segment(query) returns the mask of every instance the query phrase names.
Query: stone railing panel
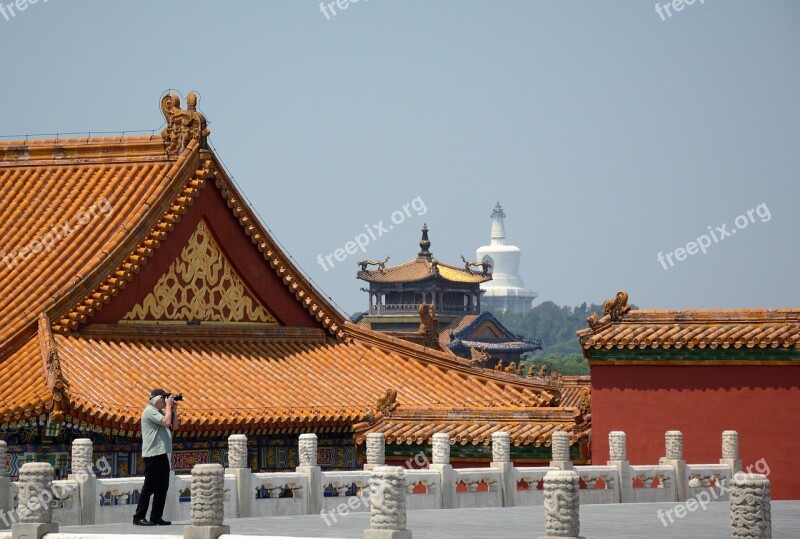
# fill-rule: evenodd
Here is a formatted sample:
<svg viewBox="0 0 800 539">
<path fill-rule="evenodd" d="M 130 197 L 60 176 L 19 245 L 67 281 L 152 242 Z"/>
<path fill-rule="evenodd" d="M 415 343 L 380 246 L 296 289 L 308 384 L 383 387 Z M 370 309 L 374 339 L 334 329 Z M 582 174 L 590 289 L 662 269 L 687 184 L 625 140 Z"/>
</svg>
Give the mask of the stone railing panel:
<svg viewBox="0 0 800 539">
<path fill-rule="evenodd" d="M 349 512 L 364 512 L 369 510 L 368 497 L 370 471 L 329 471 L 322 473 L 322 488 L 326 494 L 323 499 L 322 506 L 322 511 L 329 511 L 337 508 L 343 503 L 348 504 Z M 357 497 L 360 501 L 351 501 L 351 497 Z"/>
<path fill-rule="evenodd" d="M 544 499 L 544 490 L 543 486 L 544 476 L 550 471 L 558 470 L 558 468 L 552 467 L 519 467 L 515 469 L 516 497 L 517 505 L 524 506 L 542 506 Z"/>
<path fill-rule="evenodd" d="M 632 489 L 633 497 L 633 502 L 643 503 L 666 502 L 670 502 L 677 501 L 677 487 L 674 467 L 668 465 L 646 466 L 638 466 L 631 466 L 632 474 L 632 483 L 637 480 L 643 484 L 642 488 L 633 488 L 633 484 L 628 487 Z"/>
<path fill-rule="evenodd" d="M 465 468 L 455 470 L 455 479 L 457 508 L 496 507 L 503 506 L 501 489 L 502 481 L 502 475 L 499 470 L 488 468 Z"/>
<path fill-rule="evenodd" d="M 252 485 L 254 490 L 255 501 L 254 505 L 255 509 L 253 516 L 261 517 L 274 516 L 292 516 L 308 514 L 308 504 L 309 488 L 308 475 L 294 472 L 280 472 L 278 473 L 253 473 Z"/>
<path fill-rule="evenodd" d="M 441 476 L 438 472 L 428 470 L 421 469 L 417 470 L 406 470 L 406 505 L 408 510 L 438 509 L 442 509 L 442 499 Z"/>
<path fill-rule="evenodd" d="M 582 486 L 579 492 L 581 504 L 600 504 L 617 503 L 620 498 L 619 490 L 620 490 L 619 472 L 616 467 L 610 466 L 575 466 L 574 470 L 579 476 Z"/>
<path fill-rule="evenodd" d="M 690 498 L 694 498 L 702 492 L 707 492 L 713 501 L 729 501 L 728 489 L 722 486 L 729 486 L 733 474 L 730 466 L 723 464 L 704 464 L 696 465 L 686 464 L 686 479 L 688 483 L 688 494 Z"/>
<path fill-rule="evenodd" d="M 95 509 L 96 524 L 107 524 L 127 522 L 132 521 L 144 481 L 144 477 L 133 477 L 131 478 L 98 478 L 97 483 L 97 505 Z M 173 491 L 167 496 L 176 495 Z"/>
<path fill-rule="evenodd" d="M 77 481 L 65 480 L 54 480 L 53 485 L 54 503 L 52 521 L 60 525 L 68 526 L 81 524 L 81 506 Z"/>
</svg>

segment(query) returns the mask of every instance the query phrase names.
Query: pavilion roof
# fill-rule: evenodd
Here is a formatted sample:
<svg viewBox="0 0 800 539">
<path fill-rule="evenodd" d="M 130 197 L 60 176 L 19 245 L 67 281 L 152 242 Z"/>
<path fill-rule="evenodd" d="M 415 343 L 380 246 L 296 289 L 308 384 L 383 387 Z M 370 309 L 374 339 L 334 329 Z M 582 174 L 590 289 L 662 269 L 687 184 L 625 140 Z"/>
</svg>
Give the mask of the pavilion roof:
<svg viewBox="0 0 800 539">
<path fill-rule="evenodd" d="M 358 263 L 362 265 L 362 270 L 357 273 L 358 278 L 371 283 L 405 283 L 422 282 L 428 280 L 443 280 L 451 283 L 466 284 L 477 284 L 491 280 L 491 274 L 486 271 L 473 271 L 465 259 L 465 267 L 458 267 L 442 263 L 435 259 L 429 249 L 431 244 L 428 238 L 428 229 L 426 223 L 422 230 L 422 238 L 420 242 L 420 251 L 417 258 L 395 266 L 384 267 L 389 257 L 382 261 L 363 261 Z M 372 270 L 365 269 L 371 265 L 377 265 L 378 269 Z"/>
</svg>

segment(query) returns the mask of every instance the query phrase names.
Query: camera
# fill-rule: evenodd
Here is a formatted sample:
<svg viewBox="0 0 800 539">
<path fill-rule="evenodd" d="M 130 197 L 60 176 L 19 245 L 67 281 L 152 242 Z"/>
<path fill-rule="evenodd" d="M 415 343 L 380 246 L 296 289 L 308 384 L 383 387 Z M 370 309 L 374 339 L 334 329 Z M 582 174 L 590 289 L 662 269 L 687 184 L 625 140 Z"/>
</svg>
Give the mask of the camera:
<svg viewBox="0 0 800 539">
<path fill-rule="evenodd" d="M 179 394 L 171 394 L 167 396 L 173 396 L 174 400 L 174 401 L 178 402 L 183 400 L 183 396 L 182 393 L 177 393 Z"/>
</svg>

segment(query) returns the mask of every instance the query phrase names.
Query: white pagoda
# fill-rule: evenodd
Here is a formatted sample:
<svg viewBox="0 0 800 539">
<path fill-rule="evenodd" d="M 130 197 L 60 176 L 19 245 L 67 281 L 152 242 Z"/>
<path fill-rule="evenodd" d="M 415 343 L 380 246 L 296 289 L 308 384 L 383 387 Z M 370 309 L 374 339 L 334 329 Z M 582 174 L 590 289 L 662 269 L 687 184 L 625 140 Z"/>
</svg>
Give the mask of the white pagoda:
<svg viewBox="0 0 800 539">
<path fill-rule="evenodd" d="M 518 247 L 506 244 L 505 239 L 504 220 L 505 214 L 498 200 L 491 217 L 492 221 L 491 230 L 491 244 L 477 249 L 477 260 L 482 261 L 488 260 L 493 264 L 492 271 L 492 280 L 480 284 L 483 295 L 481 302 L 483 310 L 489 310 L 525 314 L 531 310 L 533 301 L 537 296 L 536 292 L 526 289 L 519 273 L 519 267 L 521 251 Z"/>
</svg>

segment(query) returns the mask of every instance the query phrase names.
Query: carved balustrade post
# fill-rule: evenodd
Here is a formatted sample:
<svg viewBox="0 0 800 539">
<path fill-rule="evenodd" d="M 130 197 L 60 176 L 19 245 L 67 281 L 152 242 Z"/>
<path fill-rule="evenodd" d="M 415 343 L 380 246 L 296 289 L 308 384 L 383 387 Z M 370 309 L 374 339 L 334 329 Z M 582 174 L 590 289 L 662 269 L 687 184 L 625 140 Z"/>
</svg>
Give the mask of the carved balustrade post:
<svg viewBox="0 0 800 539">
<path fill-rule="evenodd" d="M 631 467 L 627 458 L 627 440 L 626 433 L 622 431 L 611 431 L 609 434 L 609 460 L 607 464 L 616 468 L 619 476 L 619 497 L 618 502 L 626 503 L 630 503 L 634 501 L 634 495 L 632 482 L 633 476 L 633 472 Z"/>
<path fill-rule="evenodd" d="M 378 466 L 385 465 L 385 438 L 383 433 L 368 433 L 366 439 L 366 451 L 367 461 L 364 466 L 364 470 L 371 470 Z"/>
<path fill-rule="evenodd" d="M 742 463 L 739 452 L 739 436 L 737 431 L 727 430 L 722 432 L 722 457 L 719 463 L 727 465 L 731 468 L 731 475 L 742 471 Z"/>
<path fill-rule="evenodd" d="M 370 528 L 364 531 L 363 539 L 411 539 L 413 533 L 406 529 L 406 476 L 405 471 L 402 467 L 376 466 L 370 473 Z"/>
<path fill-rule="evenodd" d="M 90 438 L 79 438 L 74 440 L 71 445 L 71 472 L 68 476 L 69 480 L 77 481 L 79 498 L 81 507 L 81 525 L 87 525 L 96 523 L 97 489 L 97 479 L 95 474 L 93 458 L 93 444 Z"/>
<path fill-rule="evenodd" d="M 221 464 L 199 464 L 192 467 L 191 490 L 191 519 L 192 523 L 184 527 L 184 539 L 216 539 L 221 535 L 230 533 L 230 526 L 223 525 L 224 515 L 224 476 L 225 472 Z"/>
<path fill-rule="evenodd" d="M 667 431 L 665 434 L 665 442 L 666 456 L 659 460 L 659 464 L 672 466 L 675 471 L 677 497 L 679 502 L 688 500 L 690 490 L 688 472 L 684 458 L 683 443 L 683 434 L 679 431 Z"/>
<path fill-rule="evenodd" d="M 580 530 L 579 509 L 579 476 L 575 471 L 569 470 L 549 471 L 544 478 L 545 537 L 541 535 L 539 539 L 553 539 L 557 538 L 582 539 L 579 535 Z"/>
<path fill-rule="evenodd" d="M 748 474 L 739 472 L 731 479 L 730 501 L 731 533 L 733 538 L 772 538 L 771 519 L 771 491 L 769 478 L 762 474 Z"/>
<path fill-rule="evenodd" d="M 450 439 L 448 434 L 444 433 L 435 433 L 432 437 L 432 444 L 433 462 L 429 468 L 436 471 L 440 474 L 442 487 L 442 509 L 457 508 L 456 489 L 456 479 L 457 475 L 454 471 L 450 463 Z"/>
<path fill-rule="evenodd" d="M 516 505 L 516 476 L 510 453 L 510 436 L 508 432 L 502 431 L 492 433 L 492 460 L 490 467 L 501 471 L 501 488 L 502 502 L 504 507 L 511 507 Z"/>
<path fill-rule="evenodd" d="M 50 503 L 54 498 L 52 486 L 53 476 L 53 467 L 48 463 L 25 463 L 20 470 L 18 486 L 19 490 L 17 512 L 21 521 L 12 525 L 12 539 L 41 539 L 44 535 L 57 532 L 58 526 L 52 523 L 52 509 Z"/>
<path fill-rule="evenodd" d="M 237 505 L 239 517 L 249 517 L 253 516 L 254 497 L 252 485 L 252 472 L 248 462 L 248 457 L 247 436 L 240 434 L 234 434 L 229 436 L 228 441 L 228 466 L 225 470 L 225 473 L 235 475 L 237 484 Z"/>
<path fill-rule="evenodd" d="M 321 469 L 318 465 L 317 461 L 318 439 L 316 434 L 310 433 L 300 434 L 298 445 L 299 465 L 296 469 L 296 471 L 307 475 L 309 487 L 308 504 L 307 508 L 308 514 L 319 514 L 322 508 L 323 496 L 323 491 Z"/>
<path fill-rule="evenodd" d="M 569 433 L 562 431 L 557 431 L 552 434 L 551 441 L 551 448 L 552 454 L 550 466 L 558 468 L 562 470 L 569 470 L 573 469 L 573 465 L 571 461 L 569 453 L 570 435 Z"/>
</svg>

